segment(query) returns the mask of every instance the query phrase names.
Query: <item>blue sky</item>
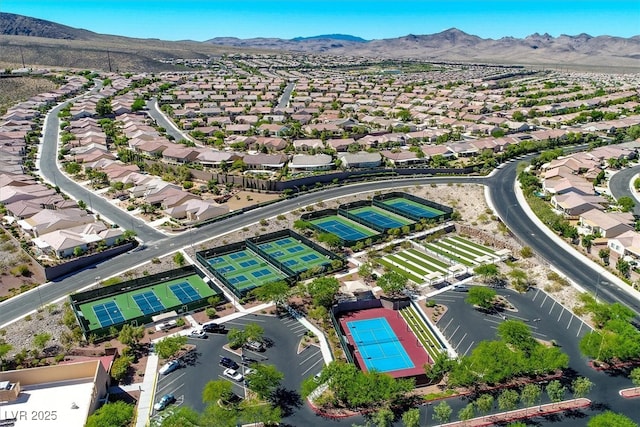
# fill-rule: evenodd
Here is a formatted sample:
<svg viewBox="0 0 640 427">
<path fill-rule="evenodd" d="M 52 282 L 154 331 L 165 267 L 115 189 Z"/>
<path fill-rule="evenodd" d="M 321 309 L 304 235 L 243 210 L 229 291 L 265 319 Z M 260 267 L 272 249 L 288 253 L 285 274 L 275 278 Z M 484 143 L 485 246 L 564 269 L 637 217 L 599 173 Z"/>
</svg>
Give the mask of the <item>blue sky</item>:
<svg viewBox="0 0 640 427">
<path fill-rule="evenodd" d="M 628 37 L 640 34 L 640 0 L 465 0 L 188 0 L 63 0 L 0 0 L 0 11 L 30 16 L 100 33 L 168 40 L 181 40 L 188 39 L 201 41 L 216 37 L 273 37 L 288 38 L 336 33 L 349 34 L 369 39 L 400 37 L 409 34 L 433 34 L 452 27 L 486 38 L 499 38 L 505 36 L 523 37 L 538 32 L 554 35 L 587 33 L 594 36 L 605 35 Z"/>
</svg>

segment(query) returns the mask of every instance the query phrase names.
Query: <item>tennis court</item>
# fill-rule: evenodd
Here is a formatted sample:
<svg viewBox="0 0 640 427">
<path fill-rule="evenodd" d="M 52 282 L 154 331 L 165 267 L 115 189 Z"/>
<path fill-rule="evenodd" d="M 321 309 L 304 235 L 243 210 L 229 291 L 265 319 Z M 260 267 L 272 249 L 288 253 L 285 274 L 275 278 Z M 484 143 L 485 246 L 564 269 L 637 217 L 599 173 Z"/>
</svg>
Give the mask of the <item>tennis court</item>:
<svg viewBox="0 0 640 427">
<path fill-rule="evenodd" d="M 345 218 L 335 215 L 328 216 L 310 221 L 311 223 L 322 231 L 328 233 L 333 233 L 345 241 L 356 241 L 377 235 L 378 233 Z"/>
<path fill-rule="evenodd" d="M 392 199 L 384 200 L 383 204 L 390 206 L 401 213 L 406 213 L 415 217 L 416 216 L 423 218 L 434 218 L 445 214 L 445 212 L 439 210 L 413 201 L 408 199 L 400 198 L 394 198 Z"/>
<path fill-rule="evenodd" d="M 245 293 L 264 284 L 286 279 L 286 275 L 270 264 L 264 259 L 250 249 L 245 249 L 215 257 L 207 260 L 207 261 L 217 272 L 221 274 L 228 285 L 241 293 Z"/>
<path fill-rule="evenodd" d="M 296 273 L 301 272 L 313 267 L 331 264 L 331 260 L 324 256 L 319 252 L 305 244 L 290 237 L 281 239 L 261 244 L 257 246 L 276 262 L 289 268 Z"/>
<path fill-rule="evenodd" d="M 395 228 L 399 228 L 415 223 L 408 219 L 373 206 L 366 206 L 358 209 L 350 210 L 348 212 L 366 222 L 374 224 L 379 226 L 386 230 Z"/>
<path fill-rule="evenodd" d="M 112 301 L 104 303 L 94 305 L 93 308 L 94 313 L 101 327 L 105 327 L 124 322 L 124 318 L 119 308 L 115 302 Z"/>
<path fill-rule="evenodd" d="M 142 312 L 143 314 L 147 315 L 164 310 L 165 308 L 156 295 L 154 291 L 148 291 L 140 294 L 132 295 L 133 300 L 134 300 Z"/>
<path fill-rule="evenodd" d="M 198 292 L 189 282 L 185 282 L 174 284 L 169 286 L 170 289 L 174 294 L 180 301 L 181 303 L 186 304 L 193 301 L 196 301 L 202 298 Z"/>
<path fill-rule="evenodd" d="M 129 291 L 125 291 L 92 301 L 80 304 L 78 307 L 82 314 L 89 323 L 89 330 L 95 330 L 114 325 L 118 325 L 130 320 L 143 316 L 150 316 L 160 312 L 180 308 L 187 303 L 207 298 L 215 294 L 214 290 L 209 287 L 197 273 L 188 276 L 152 284 L 148 286 Z"/>
<path fill-rule="evenodd" d="M 351 321 L 346 322 L 347 327 L 353 339 L 355 345 L 360 353 L 368 371 L 375 370 L 379 372 L 383 372 L 394 371 L 413 368 L 415 366 L 404 348 L 400 339 L 394 332 L 385 317 L 380 317 L 371 319 Z"/>
</svg>

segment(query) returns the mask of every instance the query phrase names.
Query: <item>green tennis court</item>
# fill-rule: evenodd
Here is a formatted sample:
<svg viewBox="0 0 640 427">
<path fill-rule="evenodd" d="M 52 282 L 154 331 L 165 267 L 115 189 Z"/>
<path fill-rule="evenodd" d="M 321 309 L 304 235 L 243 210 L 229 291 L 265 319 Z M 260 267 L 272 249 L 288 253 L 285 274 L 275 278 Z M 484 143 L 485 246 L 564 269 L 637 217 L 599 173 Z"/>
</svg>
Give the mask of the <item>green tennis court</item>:
<svg viewBox="0 0 640 427">
<path fill-rule="evenodd" d="M 208 298 L 216 293 L 203 281 L 199 275 L 195 274 L 183 277 L 165 282 L 161 282 L 127 292 L 123 292 L 79 305 L 81 313 L 89 323 L 89 331 L 123 323 L 141 316 L 149 316 L 183 306 L 189 302 Z"/>
<path fill-rule="evenodd" d="M 386 230 L 396 228 L 400 228 L 414 223 L 414 221 L 381 209 L 374 206 L 367 206 L 347 211 L 351 214 L 357 217 L 365 222 L 374 224 Z"/>
<path fill-rule="evenodd" d="M 206 260 L 210 266 L 220 274 L 224 279 L 226 285 L 231 287 L 244 294 L 253 289 L 268 283 L 286 279 L 286 275 L 277 269 L 257 254 L 249 249 L 245 249 L 214 257 Z"/>
<path fill-rule="evenodd" d="M 331 264 L 331 259 L 305 244 L 291 237 L 284 238 L 259 244 L 259 248 L 279 263 L 289 268 L 296 273 L 304 271 L 314 267 L 327 265 Z"/>
<path fill-rule="evenodd" d="M 377 235 L 378 233 L 343 217 L 335 215 L 328 216 L 309 221 L 322 231 L 328 233 L 333 233 L 345 241 L 356 241 Z"/>
<path fill-rule="evenodd" d="M 445 212 L 411 200 L 403 198 L 394 198 L 392 199 L 384 200 L 382 203 L 391 207 L 401 213 L 406 213 L 410 215 L 428 219 L 438 217 L 445 214 Z"/>
</svg>

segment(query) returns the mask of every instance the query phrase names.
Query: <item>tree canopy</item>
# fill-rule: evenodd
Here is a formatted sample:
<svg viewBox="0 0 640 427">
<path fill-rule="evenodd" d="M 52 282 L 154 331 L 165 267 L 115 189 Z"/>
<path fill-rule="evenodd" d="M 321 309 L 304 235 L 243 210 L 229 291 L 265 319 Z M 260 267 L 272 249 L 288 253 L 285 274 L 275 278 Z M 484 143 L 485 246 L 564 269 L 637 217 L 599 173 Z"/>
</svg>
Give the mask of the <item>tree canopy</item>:
<svg viewBox="0 0 640 427">
<path fill-rule="evenodd" d="M 493 301 L 497 293 L 494 289 L 489 288 L 481 286 L 475 286 L 470 288 L 467 298 L 465 300 L 467 303 L 478 306 L 484 309 L 489 309 L 493 307 Z"/>
<path fill-rule="evenodd" d="M 404 289 L 406 288 L 408 280 L 407 277 L 395 271 L 388 271 L 383 274 L 379 277 L 377 281 L 377 285 L 382 289 L 385 294 L 392 296 L 401 294 Z"/>
<path fill-rule="evenodd" d="M 322 306 L 329 309 L 333 304 L 337 293 L 340 287 L 340 283 L 335 277 L 320 277 L 313 280 L 307 287 L 307 291 L 313 300 L 313 304 L 317 306 Z"/>
<path fill-rule="evenodd" d="M 612 412 L 613 411 L 606 411 L 603 413 L 595 416 L 588 421 L 587 427 L 613 427 L 611 426 L 620 427 L 638 427 L 638 424 L 628 417 L 624 415 Z"/>
<path fill-rule="evenodd" d="M 86 427 L 101 427 L 105 426 L 116 427 L 128 427 L 133 419 L 134 409 L 133 405 L 120 401 L 111 403 L 107 403 L 100 408 L 87 418 Z"/>
</svg>

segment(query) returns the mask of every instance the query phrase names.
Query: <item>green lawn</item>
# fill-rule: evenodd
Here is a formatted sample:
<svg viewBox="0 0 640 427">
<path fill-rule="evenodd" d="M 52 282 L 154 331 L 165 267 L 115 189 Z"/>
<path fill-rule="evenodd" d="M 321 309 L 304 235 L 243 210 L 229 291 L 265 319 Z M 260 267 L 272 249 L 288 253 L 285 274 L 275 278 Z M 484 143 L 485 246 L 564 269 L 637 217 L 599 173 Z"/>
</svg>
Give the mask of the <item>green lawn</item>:
<svg viewBox="0 0 640 427">
<path fill-rule="evenodd" d="M 440 247 L 430 243 L 425 243 L 424 246 L 428 249 L 434 252 L 452 260 L 460 263 L 466 266 L 474 266 L 475 264 L 467 259 L 458 256 L 454 253 L 450 253 L 444 250 Z"/>
<path fill-rule="evenodd" d="M 483 253 L 483 255 L 495 255 L 495 251 L 490 248 L 484 246 L 468 240 L 458 236 L 450 236 L 450 238 L 455 240 L 467 246 L 469 246 L 475 248 Z"/>
</svg>

